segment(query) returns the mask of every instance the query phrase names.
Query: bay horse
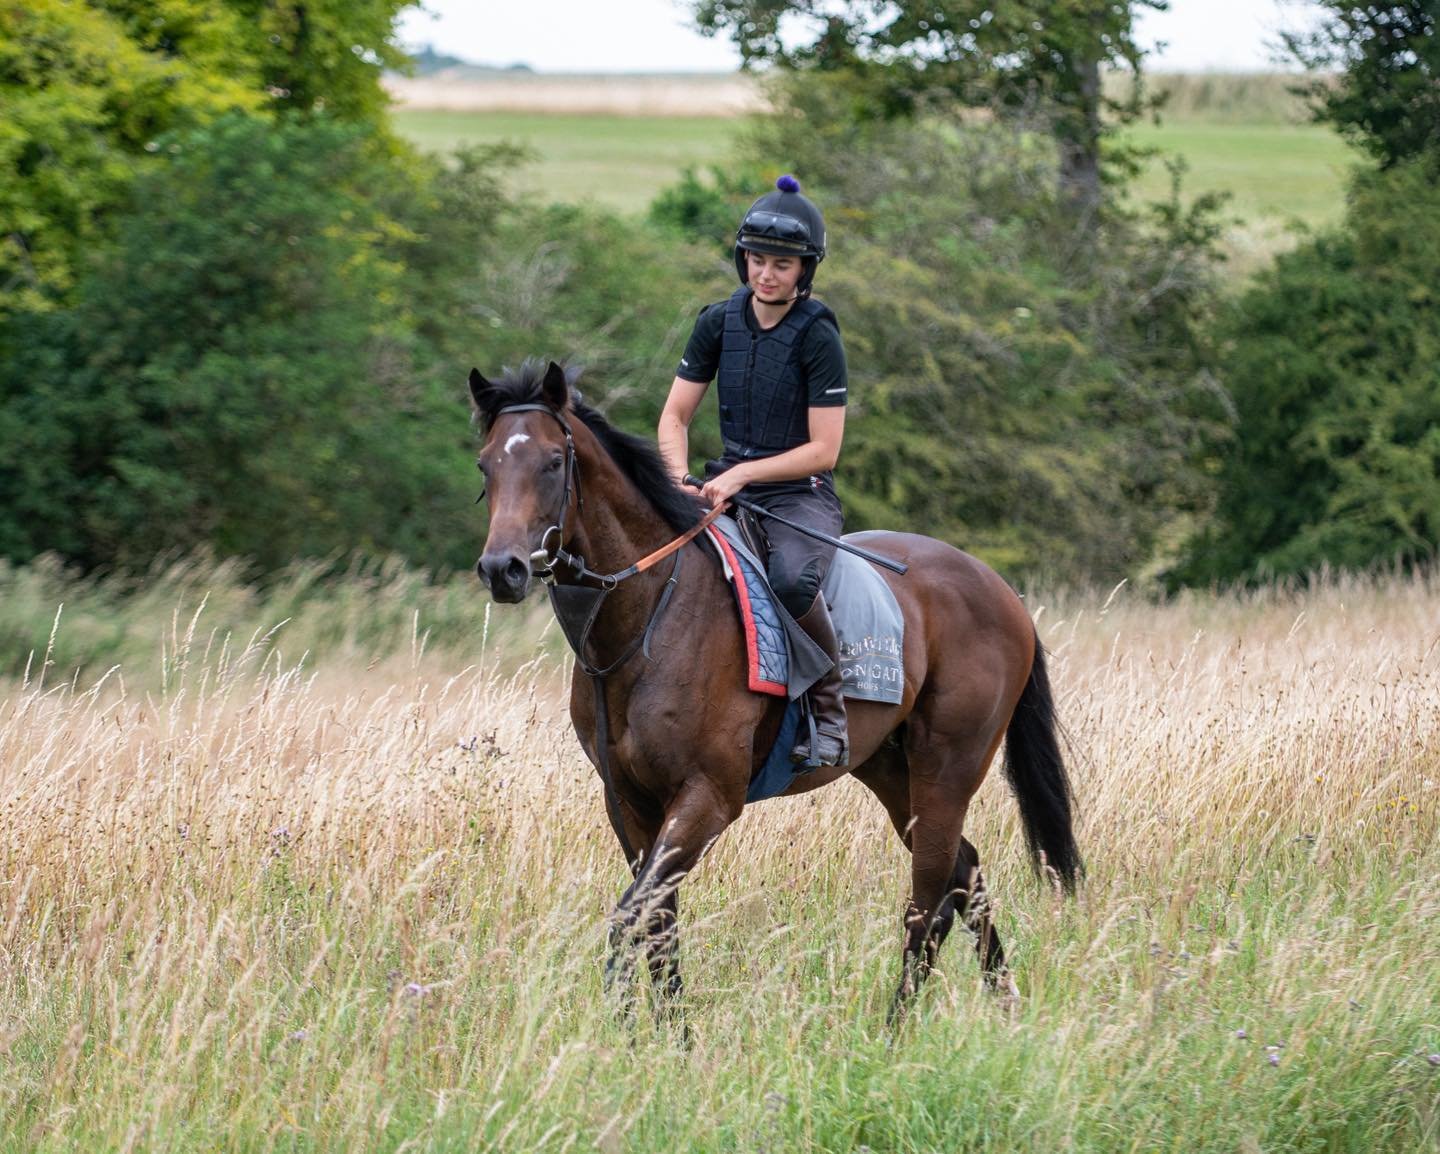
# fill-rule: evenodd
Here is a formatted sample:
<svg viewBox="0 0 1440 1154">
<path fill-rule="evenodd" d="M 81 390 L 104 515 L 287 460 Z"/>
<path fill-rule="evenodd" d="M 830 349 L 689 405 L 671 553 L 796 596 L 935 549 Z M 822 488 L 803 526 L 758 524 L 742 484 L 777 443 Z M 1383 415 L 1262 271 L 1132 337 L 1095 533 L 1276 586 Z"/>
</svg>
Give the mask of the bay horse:
<svg viewBox="0 0 1440 1154">
<path fill-rule="evenodd" d="M 577 655 L 569 709 L 579 741 L 602 779 L 608 814 L 634 877 L 611 916 L 607 988 L 619 983 L 628 1008 L 636 950 L 643 945 L 662 1014 L 681 994 L 676 928 L 679 882 L 742 811 L 749 783 L 775 741 L 786 702 L 747 689 L 744 642 L 726 578 L 708 546 L 692 538 L 707 511 L 696 495 L 674 483 L 652 443 L 615 428 L 581 399 L 565 369 L 528 361 L 494 383 L 472 369 L 470 387 L 483 442 L 477 463 L 485 478 L 491 522 L 477 572 L 497 603 L 522 602 L 537 572 L 551 584 L 552 601 Z M 798 775 L 783 796 L 803 794 L 850 774 L 875 793 L 912 858 L 911 894 L 904 916 L 901 977 L 889 1017 L 897 1019 L 930 970 L 958 915 L 972 932 L 985 980 L 1014 989 L 991 916 L 976 848 L 962 835 L 967 810 L 1001 743 L 1031 856 L 1069 891 L 1083 868 L 1072 830 L 1072 794 L 1057 740 L 1053 699 L 1035 626 L 1017 594 L 990 567 L 946 543 L 906 532 L 857 534 L 867 547 L 910 566 L 905 576 L 884 573 L 904 612 L 904 689 L 901 704 L 848 702 L 851 764 Z"/>
</svg>

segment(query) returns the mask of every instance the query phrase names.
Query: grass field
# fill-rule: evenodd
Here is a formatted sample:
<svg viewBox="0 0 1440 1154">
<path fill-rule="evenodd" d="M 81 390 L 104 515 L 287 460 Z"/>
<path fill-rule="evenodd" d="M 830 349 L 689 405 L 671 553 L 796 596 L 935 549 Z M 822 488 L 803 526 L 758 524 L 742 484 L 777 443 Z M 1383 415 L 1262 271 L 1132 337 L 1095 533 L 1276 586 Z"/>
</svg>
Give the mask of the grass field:
<svg viewBox="0 0 1440 1154">
<path fill-rule="evenodd" d="M 594 200 L 623 212 L 642 213 L 660 189 L 675 182 L 684 168 L 723 162 L 738 122 L 717 117 L 657 117 L 400 109 L 394 115 L 399 131 L 424 149 L 445 153 L 464 143 L 495 143 L 505 140 L 526 144 L 537 158 L 523 173 L 518 187 L 550 201 Z"/>
<path fill-rule="evenodd" d="M 1133 191 L 1138 198 L 1160 199 L 1169 194 L 1170 175 L 1162 160 L 1165 155 L 1182 157 L 1187 166 L 1182 187 L 1187 197 L 1213 191 L 1228 194 L 1226 248 L 1237 272 L 1253 272 L 1275 254 L 1292 245 L 1295 225 L 1315 229 L 1338 222 L 1343 211 L 1346 173 L 1358 158 L 1331 130 L 1311 124 L 1262 123 L 1254 124 L 1177 120 L 1165 124 L 1134 126 L 1129 135 L 1138 143 L 1161 150 L 1162 156 L 1149 162 Z"/>
<path fill-rule="evenodd" d="M 386 602 L 413 586 L 397 571 L 285 597 L 248 589 L 230 571 L 191 566 L 156 576 L 139 602 L 53 573 L 8 576 L 5 616 L 63 595 L 56 664 L 0 688 L 0 1150 L 1188 1151 L 1427 1151 L 1440 1139 L 1440 583 L 1345 579 L 1306 593 L 1266 592 L 1153 605 L 1126 595 L 1031 595 L 1067 729 L 1089 876 L 1076 901 L 1059 900 L 1027 873 L 1013 804 L 997 775 L 980 790 L 966 831 L 981 851 L 1024 999 L 1012 1010 L 983 992 L 973 956 L 957 936 L 904 1033 L 892 1038 L 882 1021 L 894 982 L 907 860 L 877 806 L 855 782 L 751 808 L 687 882 L 681 899 L 691 1050 L 672 1031 L 645 1024 L 632 1036 L 612 1020 L 600 990 L 605 915 L 625 880 L 594 780 L 561 714 L 562 665 L 537 609 L 485 609 L 468 583 L 435 591 L 397 615 Z M 69 679 L 64 634 L 117 615 L 122 669 Z M 300 609 L 296 637 L 270 615 L 291 602 Z M 357 631 L 370 616 L 392 623 L 387 633 Z M 29 631 L 44 637 L 53 607 Z"/>
<path fill-rule="evenodd" d="M 1229 192 L 1227 247 L 1237 272 L 1248 273 L 1291 242 L 1292 224 L 1318 227 L 1337 221 L 1343 207 L 1344 174 L 1355 155 L 1330 130 L 1302 122 L 1299 104 L 1287 91 L 1287 77 L 1160 77 L 1156 85 L 1170 94 L 1170 109 L 1161 125 L 1143 124 L 1130 130 L 1133 140 L 1186 160 L 1186 193 Z M 676 180 L 684 167 L 724 163 L 741 119 L 444 111 L 400 108 L 395 114 L 399 131 L 426 149 L 444 152 L 463 142 L 520 141 L 532 147 L 537 160 L 519 179 L 523 190 L 553 200 L 591 199 L 625 212 L 642 212 L 657 190 Z M 1138 198 L 1167 196 L 1170 178 L 1161 160 L 1155 160 L 1134 188 Z"/>
</svg>

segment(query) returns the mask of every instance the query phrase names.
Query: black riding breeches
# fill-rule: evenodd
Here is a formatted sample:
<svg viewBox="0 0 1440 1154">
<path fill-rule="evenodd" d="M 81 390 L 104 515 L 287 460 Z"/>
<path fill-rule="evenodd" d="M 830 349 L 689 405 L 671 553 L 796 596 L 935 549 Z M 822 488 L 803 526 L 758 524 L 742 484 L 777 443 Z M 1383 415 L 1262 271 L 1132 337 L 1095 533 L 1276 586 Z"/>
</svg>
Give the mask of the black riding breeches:
<svg viewBox="0 0 1440 1154">
<path fill-rule="evenodd" d="M 760 518 L 769 545 L 768 577 L 773 590 L 790 615 L 798 619 L 809 610 L 827 575 L 835 553 L 834 547 L 769 518 Z M 828 480 L 822 480 L 805 490 L 751 496 L 750 489 L 744 493 L 753 503 L 790 520 L 834 536 L 839 536 L 843 526 L 843 516 L 839 500 Z"/>
</svg>

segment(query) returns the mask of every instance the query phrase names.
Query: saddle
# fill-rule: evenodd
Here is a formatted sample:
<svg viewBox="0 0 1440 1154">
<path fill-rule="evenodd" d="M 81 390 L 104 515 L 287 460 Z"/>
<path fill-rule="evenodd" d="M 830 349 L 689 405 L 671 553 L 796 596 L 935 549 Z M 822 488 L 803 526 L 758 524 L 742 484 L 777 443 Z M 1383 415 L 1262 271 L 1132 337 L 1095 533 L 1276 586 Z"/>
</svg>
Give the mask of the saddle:
<svg viewBox="0 0 1440 1154">
<path fill-rule="evenodd" d="M 741 518 L 719 517 L 707 532 L 720 557 L 733 591 L 746 640 L 751 690 L 798 699 L 829 668 L 830 660 L 794 621 L 771 591 L 765 576 L 768 543 L 755 515 L 742 511 Z M 893 591 L 872 564 L 841 549 L 836 554 L 822 588 L 839 642 L 840 665 L 846 698 L 898 704 L 903 696 L 903 617 Z"/>
</svg>

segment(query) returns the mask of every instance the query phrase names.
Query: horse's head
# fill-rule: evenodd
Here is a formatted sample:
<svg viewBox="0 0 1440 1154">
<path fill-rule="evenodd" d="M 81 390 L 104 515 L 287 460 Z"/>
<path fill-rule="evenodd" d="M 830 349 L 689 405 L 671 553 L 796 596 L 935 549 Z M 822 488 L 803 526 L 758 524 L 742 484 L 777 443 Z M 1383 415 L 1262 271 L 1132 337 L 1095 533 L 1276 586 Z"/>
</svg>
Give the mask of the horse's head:
<svg viewBox="0 0 1440 1154">
<path fill-rule="evenodd" d="M 551 557 L 574 529 L 578 494 L 575 457 L 567 411 L 570 389 L 564 369 L 551 361 L 536 389 L 526 398 L 510 380 L 494 385 L 473 368 L 468 383 L 485 436 L 477 463 L 484 476 L 490 511 L 490 529 L 476 571 L 497 602 L 521 602 L 530 588 L 533 560 Z M 520 376 L 539 376 L 528 363 Z"/>
</svg>

